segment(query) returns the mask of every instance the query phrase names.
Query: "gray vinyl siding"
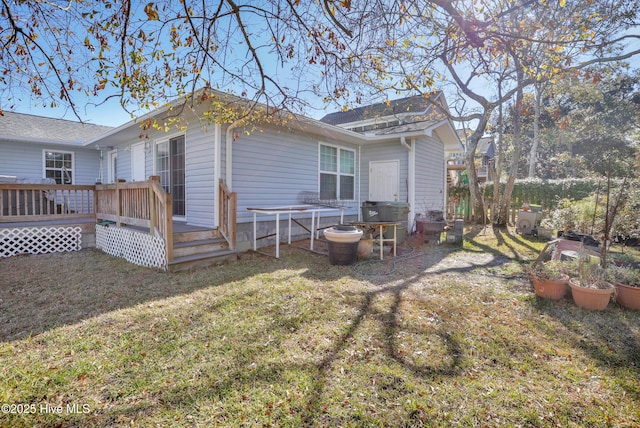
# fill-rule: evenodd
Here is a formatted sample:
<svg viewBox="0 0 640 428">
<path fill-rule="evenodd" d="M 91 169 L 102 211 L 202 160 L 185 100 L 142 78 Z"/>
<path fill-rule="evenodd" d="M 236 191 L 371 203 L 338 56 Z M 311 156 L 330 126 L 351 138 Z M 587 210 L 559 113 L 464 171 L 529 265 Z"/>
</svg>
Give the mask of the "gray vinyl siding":
<svg viewBox="0 0 640 428">
<path fill-rule="evenodd" d="M 186 190 L 187 220 L 189 224 L 207 227 L 215 227 L 215 196 L 218 189 L 218 185 L 215 175 L 215 133 L 213 127 L 207 131 L 195 126 L 185 134 L 186 156 Z"/>
<path fill-rule="evenodd" d="M 361 179 L 361 201 L 368 201 L 369 191 L 369 163 L 373 161 L 390 161 L 395 160 L 399 161 L 400 166 L 399 177 L 399 182 L 400 192 L 398 202 L 408 202 L 408 189 L 407 185 L 408 175 L 408 150 L 398 142 L 392 143 L 376 144 L 363 146 L 362 151 L 362 155 L 361 166 L 362 170 Z"/>
<path fill-rule="evenodd" d="M 444 211 L 444 184 L 445 180 L 444 157 L 444 146 L 440 140 L 425 137 L 416 141 L 415 190 L 415 200 L 416 206 L 413 211 L 416 213 L 425 213 L 432 210 Z"/>
<path fill-rule="evenodd" d="M 253 215 L 246 209 L 295 205 L 299 205 L 299 193 L 308 191 L 319 192 L 319 142 L 354 150 L 356 157 L 356 172 L 358 165 L 358 148 L 354 146 L 335 142 L 330 140 L 320 140 L 316 137 L 272 130 L 266 130 L 262 132 L 255 132 L 250 135 L 243 135 L 233 143 L 233 190 L 238 196 L 237 222 L 253 222 Z M 352 209 L 344 214 L 355 213 L 354 202 L 348 202 Z"/>
<path fill-rule="evenodd" d="M 88 149 L 70 145 L 42 144 L 19 142 L 12 142 L 2 141 L 0 144 L 0 175 L 14 176 L 24 178 L 40 179 L 44 177 L 43 156 L 44 150 L 67 152 L 72 152 L 74 155 L 74 184 L 85 185 L 90 184 L 94 184 L 99 175 L 99 151 L 92 148 Z"/>
<path fill-rule="evenodd" d="M 218 187 L 217 178 L 215 174 L 215 133 L 214 126 L 204 130 L 197 122 L 185 131 L 186 169 L 186 219 L 189 224 L 206 227 L 216 227 L 215 220 L 215 197 Z M 115 147 L 117 154 L 118 169 L 117 178 L 127 181 L 132 181 L 132 146 L 141 142 L 138 138 L 133 137 L 131 141 Z M 155 152 L 157 143 L 182 134 L 174 132 L 166 134 L 155 130 L 145 142 L 145 175 L 146 179 L 155 174 Z M 103 179 L 105 183 L 108 178 L 108 150 L 105 149 L 103 163 Z M 102 144 L 109 145 L 108 137 Z"/>
<path fill-rule="evenodd" d="M 96 149 L 71 150 L 67 149 L 67 151 L 73 151 L 75 155 L 74 154 L 75 179 L 74 184 L 95 184 L 99 177 L 100 172 L 99 165 L 100 165 L 99 158 L 99 153 Z"/>
</svg>

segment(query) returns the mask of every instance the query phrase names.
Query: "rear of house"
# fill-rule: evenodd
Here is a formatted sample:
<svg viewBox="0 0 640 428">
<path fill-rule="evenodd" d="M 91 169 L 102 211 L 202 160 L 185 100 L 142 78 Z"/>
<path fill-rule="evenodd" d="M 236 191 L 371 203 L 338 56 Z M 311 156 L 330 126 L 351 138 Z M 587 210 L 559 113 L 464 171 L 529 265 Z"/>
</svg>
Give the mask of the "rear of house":
<svg viewBox="0 0 640 428">
<path fill-rule="evenodd" d="M 135 224 L 134 214 L 122 214 L 123 200 L 130 204 L 140 195 L 151 194 L 154 184 L 149 177 L 157 177 L 159 188 L 171 196 L 166 220 L 184 226 L 222 232 L 232 251 L 242 251 L 252 247 L 254 237 L 274 235 L 276 216 L 256 215 L 251 208 L 293 207 L 311 202 L 341 208 L 322 217 L 320 226 L 334 225 L 343 215 L 345 221 L 361 219 L 360 207 L 366 200 L 406 202 L 411 210 L 404 222 L 411 228 L 416 214 L 432 210 L 443 210 L 446 198 L 445 149 L 460 143 L 449 121 L 433 113 L 432 103 L 424 104 L 422 97 L 395 101 L 391 106 L 402 111 L 389 111 L 386 105 L 329 116 L 320 121 L 299 116 L 278 124 L 240 124 L 222 125 L 201 121 L 194 112 L 183 113 L 184 127 L 179 131 L 164 132 L 139 127 L 149 119 L 165 120 L 168 112 L 160 110 L 116 128 L 100 130 L 99 135 L 83 135 L 85 143 L 40 141 L 25 146 L 16 141 L 3 143 L 1 159 L 15 159 L 0 164 L 0 175 L 12 175 L 30 169 L 30 176 L 77 184 L 101 182 L 96 188 L 103 196 L 97 200 L 98 212 L 102 212 L 103 219 L 114 219 L 119 224 L 124 217 Z M 292 233 L 296 238 L 308 237 L 313 213 L 301 211 L 296 213 Z M 178 237 L 162 251 L 173 257 L 172 252 L 186 254 L 196 251 L 181 249 Z M 153 235 L 158 223 L 148 218 L 140 221 Z M 259 242 L 260 246 L 274 244 L 272 236 Z M 40 170 L 33 165 L 39 158 Z"/>
</svg>

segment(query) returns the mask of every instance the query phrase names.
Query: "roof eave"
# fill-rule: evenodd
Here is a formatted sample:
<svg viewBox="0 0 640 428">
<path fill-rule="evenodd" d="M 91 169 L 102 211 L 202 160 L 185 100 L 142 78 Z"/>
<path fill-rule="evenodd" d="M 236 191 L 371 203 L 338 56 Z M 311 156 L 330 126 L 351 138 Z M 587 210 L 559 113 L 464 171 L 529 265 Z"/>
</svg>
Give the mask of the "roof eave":
<svg viewBox="0 0 640 428">
<path fill-rule="evenodd" d="M 81 147 L 85 144 L 82 142 L 71 142 L 59 140 L 46 139 L 38 138 L 25 137 L 9 135 L 0 135 L 0 141 L 19 142 L 34 144 L 62 145 L 67 146 Z"/>
</svg>

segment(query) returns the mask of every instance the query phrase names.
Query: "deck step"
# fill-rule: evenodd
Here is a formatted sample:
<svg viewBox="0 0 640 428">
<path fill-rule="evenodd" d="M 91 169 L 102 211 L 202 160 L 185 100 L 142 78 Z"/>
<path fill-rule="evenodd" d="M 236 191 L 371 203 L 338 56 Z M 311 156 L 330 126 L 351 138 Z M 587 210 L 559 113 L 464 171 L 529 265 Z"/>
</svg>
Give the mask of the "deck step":
<svg viewBox="0 0 640 428">
<path fill-rule="evenodd" d="M 168 270 L 173 272 L 182 271 L 194 268 L 211 266 L 231 261 L 236 261 L 238 256 L 236 251 L 225 249 L 227 250 L 222 250 L 179 257 L 174 257 L 173 261 L 168 264 Z"/>
<path fill-rule="evenodd" d="M 174 244 L 179 243 L 211 239 L 216 239 L 221 238 L 219 231 L 216 229 L 209 229 L 205 230 L 201 230 L 182 232 L 174 232 L 173 237 Z"/>
<path fill-rule="evenodd" d="M 226 240 L 221 238 L 217 238 L 213 239 L 203 239 L 186 242 L 182 242 L 174 243 L 173 250 L 174 257 L 180 257 L 203 253 L 209 253 L 228 249 L 228 244 Z"/>
</svg>

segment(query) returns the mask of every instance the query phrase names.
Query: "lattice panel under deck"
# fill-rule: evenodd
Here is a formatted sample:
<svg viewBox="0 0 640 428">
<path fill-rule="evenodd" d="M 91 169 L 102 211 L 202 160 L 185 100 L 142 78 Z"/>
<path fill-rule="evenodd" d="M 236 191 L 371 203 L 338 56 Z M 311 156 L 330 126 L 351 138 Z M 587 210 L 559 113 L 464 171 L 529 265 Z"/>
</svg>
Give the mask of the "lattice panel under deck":
<svg viewBox="0 0 640 428">
<path fill-rule="evenodd" d="M 0 257 L 9 257 L 21 254 L 41 254 L 59 252 L 77 251 L 81 249 L 81 241 L 82 235 L 80 227 L 33 227 L 31 228 L 4 228 L 0 229 Z"/>
<path fill-rule="evenodd" d="M 159 268 L 165 270 L 167 267 L 165 245 L 164 240 L 158 237 L 149 234 L 111 225 L 110 226 L 96 225 L 96 247 L 108 254 L 125 259 L 129 262 L 141 266 Z"/>
</svg>

